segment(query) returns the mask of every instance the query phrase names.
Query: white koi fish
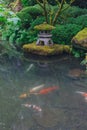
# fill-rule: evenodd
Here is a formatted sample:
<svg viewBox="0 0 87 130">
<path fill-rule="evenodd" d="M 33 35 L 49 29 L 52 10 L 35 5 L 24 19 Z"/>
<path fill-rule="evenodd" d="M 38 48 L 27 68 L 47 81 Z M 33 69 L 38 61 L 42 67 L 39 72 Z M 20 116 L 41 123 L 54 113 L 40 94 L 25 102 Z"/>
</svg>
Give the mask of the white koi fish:
<svg viewBox="0 0 87 130">
<path fill-rule="evenodd" d="M 38 106 L 33 104 L 23 104 L 21 105 L 28 108 L 32 108 L 32 109 L 37 111 L 40 112 L 42 111 L 41 107 Z"/>
<path fill-rule="evenodd" d="M 87 92 L 77 91 L 76 92 L 76 93 L 81 94 L 84 98 L 87 103 Z"/>
<path fill-rule="evenodd" d="M 30 89 L 29 92 L 32 93 L 37 93 L 37 91 L 38 91 L 44 87 L 44 84 L 42 84 L 40 85 Z"/>
</svg>

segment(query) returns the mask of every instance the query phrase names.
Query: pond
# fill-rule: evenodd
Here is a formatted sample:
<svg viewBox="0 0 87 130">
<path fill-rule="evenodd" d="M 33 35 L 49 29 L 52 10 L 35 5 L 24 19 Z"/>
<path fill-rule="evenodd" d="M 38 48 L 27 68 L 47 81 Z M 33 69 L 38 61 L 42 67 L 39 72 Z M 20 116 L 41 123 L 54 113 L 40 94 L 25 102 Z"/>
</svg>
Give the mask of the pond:
<svg viewBox="0 0 87 130">
<path fill-rule="evenodd" d="M 84 72 L 85 72 L 85 67 L 80 64 L 81 63 L 81 59 L 77 59 L 71 56 L 65 56 L 67 55 L 59 57 L 58 57 L 50 59 L 43 59 L 33 58 L 31 57 L 29 61 L 24 62 L 26 61 L 13 60 L 9 61 L 10 60 L 5 60 L 1 61 L 0 66 L 0 130 L 86 130 L 87 128 L 87 95 L 80 92 L 87 92 L 87 77 Z M 44 85 L 43 90 L 47 88 L 57 88 L 54 90 L 50 91 L 46 93 L 38 94 L 39 93 L 35 94 L 28 95 L 24 98 L 20 98 L 20 95 L 26 93 L 28 94 L 30 89 L 40 85 Z"/>
</svg>

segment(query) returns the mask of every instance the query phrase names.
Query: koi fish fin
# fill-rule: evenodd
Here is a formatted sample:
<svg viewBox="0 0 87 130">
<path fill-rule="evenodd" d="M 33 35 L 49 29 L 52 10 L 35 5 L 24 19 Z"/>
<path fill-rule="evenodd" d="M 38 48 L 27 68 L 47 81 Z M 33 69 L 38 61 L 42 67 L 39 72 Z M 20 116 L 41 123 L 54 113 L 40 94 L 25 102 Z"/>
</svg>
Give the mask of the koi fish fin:
<svg viewBox="0 0 87 130">
<path fill-rule="evenodd" d="M 26 94 L 28 93 L 24 93 L 20 95 L 19 98 L 22 98 L 20 99 L 25 98 L 26 98 L 30 96 L 30 93 Z"/>
</svg>

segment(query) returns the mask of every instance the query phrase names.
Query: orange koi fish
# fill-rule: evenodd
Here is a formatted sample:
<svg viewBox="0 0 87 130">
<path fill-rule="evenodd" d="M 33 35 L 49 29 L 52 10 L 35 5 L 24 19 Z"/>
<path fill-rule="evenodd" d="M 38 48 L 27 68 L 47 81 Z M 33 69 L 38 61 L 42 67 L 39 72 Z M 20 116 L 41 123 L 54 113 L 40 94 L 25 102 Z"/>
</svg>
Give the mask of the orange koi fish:
<svg viewBox="0 0 87 130">
<path fill-rule="evenodd" d="M 81 94 L 84 98 L 87 103 L 87 92 L 77 91 L 75 92 Z"/>
<path fill-rule="evenodd" d="M 53 91 L 58 89 L 58 86 L 52 86 L 54 87 L 43 88 L 45 89 L 40 90 L 38 94 L 45 95 L 43 94 L 47 94 Z"/>
</svg>

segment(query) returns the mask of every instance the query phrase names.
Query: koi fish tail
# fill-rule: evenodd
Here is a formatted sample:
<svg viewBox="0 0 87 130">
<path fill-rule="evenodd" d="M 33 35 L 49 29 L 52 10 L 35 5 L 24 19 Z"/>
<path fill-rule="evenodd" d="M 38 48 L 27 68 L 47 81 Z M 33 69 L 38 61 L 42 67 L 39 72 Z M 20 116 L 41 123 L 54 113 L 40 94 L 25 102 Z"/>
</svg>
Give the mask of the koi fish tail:
<svg viewBox="0 0 87 130">
<path fill-rule="evenodd" d="M 31 95 L 29 93 L 25 93 L 23 94 L 22 94 L 18 97 L 22 99 L 22 98 L 26 98 Z"/>
<path fill-rule="evenodd" d="M 76 93 L 83 95 L 85 93 L 81 91 L 76 91 Z"/>
</svg>

